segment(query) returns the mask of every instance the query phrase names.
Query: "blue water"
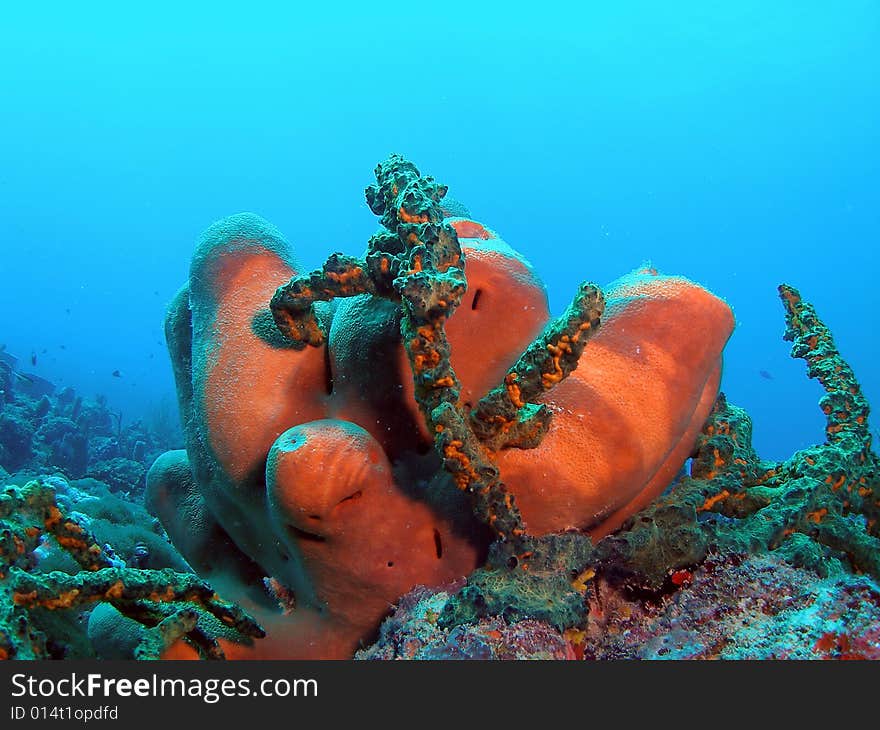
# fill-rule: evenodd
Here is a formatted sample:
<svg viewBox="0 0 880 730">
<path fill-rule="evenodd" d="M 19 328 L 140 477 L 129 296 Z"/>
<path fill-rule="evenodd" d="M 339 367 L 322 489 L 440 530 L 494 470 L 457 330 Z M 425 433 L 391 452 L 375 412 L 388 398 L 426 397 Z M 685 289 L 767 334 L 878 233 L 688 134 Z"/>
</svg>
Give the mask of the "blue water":
<svg viewBox="0 0 880 730">
<path fill-rule="evenodd" d="M 287 10 L 296 3 L 252 3 L 233 11 L 216 2 L 188 11 L 163 3 L 126 11 L 119 4 L 5 3 L 0 15 L 0 342 L 24 360 L 37 354 L 36 373 L 89 394 L 102 393 L 131 420 L 174 393 L 162 332 L 163 308 L 186 278 L 190 254 L 199 232 L 219 217 L 247 209 L 263 215 L 285 231 L 306 267 L 316 267 L 332 249 L 359 255 L 377 223 L 362 199 L 376 162 L 396 150 L 439 179 L 483 221 L 531 259 L 549 287 L 552 308 L 562 310 L 581 278 L 606 283 L 648 259 L 659 269 L 698 280 L 732 304 L 739 324 L 726 351 L 723 390 L 754 415 L 756 448 L 766 457 L 780 458 L 823 437 L 818 385 L 806 379 L 803 363 L 789 359 L 775 287 L 782 280 L 798 287 L 830 326 L 873 404 L 880 403 L 880 352 L 874 332 L 875 249 L 880 240 L 880 7 L 875 0 L 741 2 L 617 2 L 609 9 L 534 3 L 520 12 L 509 3 L 382 4 Z"/>
</svg>

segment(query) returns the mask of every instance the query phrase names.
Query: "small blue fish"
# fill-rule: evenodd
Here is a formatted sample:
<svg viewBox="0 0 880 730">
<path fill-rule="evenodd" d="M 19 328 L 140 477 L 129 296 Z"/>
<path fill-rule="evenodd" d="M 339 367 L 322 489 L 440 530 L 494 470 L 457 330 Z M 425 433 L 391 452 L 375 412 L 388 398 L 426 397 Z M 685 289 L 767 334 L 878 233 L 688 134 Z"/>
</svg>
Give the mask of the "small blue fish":
<svg viewBox="0 0 880 730">
<path fill-rule="evenodd" d="M 759 370 L 759 375 L 763 378 L 767 380 L 774 380 L 774 378 L 771 373 L 770 373 L 766 370 Z"/>
</svg>

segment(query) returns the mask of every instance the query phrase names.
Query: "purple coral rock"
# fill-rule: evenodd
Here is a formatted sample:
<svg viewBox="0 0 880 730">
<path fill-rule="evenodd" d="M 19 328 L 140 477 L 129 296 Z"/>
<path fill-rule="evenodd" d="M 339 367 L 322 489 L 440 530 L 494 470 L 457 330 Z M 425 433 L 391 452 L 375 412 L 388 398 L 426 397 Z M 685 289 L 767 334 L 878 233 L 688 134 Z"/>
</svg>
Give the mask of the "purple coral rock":
<svg viewBox="0 0 880 730">
<path fill-rule="evenodd" d="M 692 574 L 692 583 L 655 603 L 634 600 L 602 583 L 591 600 L 591 613 L 584 653 L 588 659 L 755 659 L 880 658 L 880 588 L 872 579 L 842 571 L 825 579 L 808 570 L 794 567 L 772 554 L 711 560 Z"/>
<path fill-rule="evenodd" d="M 357 659 L 497 659 L 501 660 L 524 659 L 575 659 L 573 648 L 555 628 L 541 621 L 525 620 L 510 624 L 500 617 L 485 618 L 474 624 L 464 624 L 448 629 L 441 628 L 437 621 L 451 595 L 463 586 L 461 581 L 434 592 L 423 587 L 416 588 L 401 600 L 396 610 L 381 626 L 379 640 L 372 646 L 356 654 Z"/>
</svg>

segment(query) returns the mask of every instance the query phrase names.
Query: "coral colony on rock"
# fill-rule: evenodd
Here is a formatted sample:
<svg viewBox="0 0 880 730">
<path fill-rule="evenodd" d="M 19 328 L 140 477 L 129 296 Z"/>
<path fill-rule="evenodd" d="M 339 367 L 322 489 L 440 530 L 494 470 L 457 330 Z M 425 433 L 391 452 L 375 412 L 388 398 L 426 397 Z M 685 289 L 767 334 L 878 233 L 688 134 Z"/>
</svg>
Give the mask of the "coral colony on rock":
<svg viewBox="0 0 880 730">
<path fill-rule="evenodd" d="M 10 471 L 0 502 L 0 654 L 3 658 L 880 658 L 880 490 L 864 395 L 815 310 L 790 285 L 779 286 L 791 350 L 826 391 L 819 404 L 827 419 L 824 441 L 777 463 L 762 460 L 751 447 L 751 419 L 719 393 L 722 352 L 735 324 L 728 304 L 697 284 L 645 266 L 602 288 L 584 282 L 561 317 L 550 319 L 545 289 L 528 262 L 410 162 L 395 154 L 378 166 L 365 198 L 382 223 L 362 258 L 334 253 L 319 270 L 303 275 L 279 230 L 253 214 L 238 214 L 210 226 L 195 249 L 189 277 L 166 313 L 166 336 L 176 381 L 185 449 L 175 449 L 142 426 L 115 427 L 106 403 L 87 403 L 70 391 L 25 393 L 14 360 L 1 362 L 0 462 Z"/>
</svg>

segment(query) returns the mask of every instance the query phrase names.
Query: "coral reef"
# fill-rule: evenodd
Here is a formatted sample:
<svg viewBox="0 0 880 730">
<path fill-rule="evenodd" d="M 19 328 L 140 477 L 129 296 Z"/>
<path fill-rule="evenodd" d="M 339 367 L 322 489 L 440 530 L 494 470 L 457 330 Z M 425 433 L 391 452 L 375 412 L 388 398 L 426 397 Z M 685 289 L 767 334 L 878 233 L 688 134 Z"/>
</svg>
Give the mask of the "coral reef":
<svg viewBox="0 0 880 730">
<path fill-rule="evenodd" d="M 450 595 L 459 589 L 459 585 L 452 584 L 445 589 L 431 591 L 423 587 L 417 588 L 400 600 L 393 613 L 382 625 L 379 638 L 375 644 L 358 652 L 354 658 L 376 660 L 411 659 L 575 659 L 575 652 L 570 642 L 556 629 L 544 622 L 528 619 L 512 622 L 500 617 L 489 617 L 449 629 L 442 628 L 439 619 L 446 609 Z"/>
<path fill-rule="evenodd" d="M 449 628 L 440 620 L 460 586 L 454 584 L 441 590 L 417 589 L 401 599 L 393 614 L 383 623 L 377 643 L 355 654 L 357 659 L 743 659 L 880 659 L 880 588 L 874 580 L 842 570 L 824 578 L 809 569 L 794 567 L 777 553 L 740 556 L 712 556 L 696 569 L 674 574 L 681 587 L 647 601 L 636 598 L 628 591 L 601 578 L 592 581 L 586 596 L 590 620 L 582 630 L 560 631 L 546 622 L 531 620 L 509 621 L 499 617 L 484 617 Z"/>
<path fill-rule="evenodd" d="M 854 374 L 815 311 L 792 286 L 779 287 L 792 353 L 824 387 L 825 441 L 777 463 L 761 459 L 751 446 L 751 418 L 719 392 L 722 352 L 734 325 L 729 307 L 703 287 L 644 266 L 603 288 L 584 282 L 563 315 L 551 320 L 544 287 L 527 261 L 408 161 L 395 154 L 378 166 L 365 198 L 382 225 L 361 257 L 335 253 L 317 271 L 302 273 L 281 233 L 256 215 L 240 214 L 211 225 L 197 245 L 188 279 L 166 313 L 166 336 L 176 381 L 185 449 L 174 448 L 167 408 L 125 428 L 103 400 L 91 401 L 18 372 L 15 358 L 0 357 L 0 483 L 14 484 L 0 494 L 0 657 L 486 659 L 741 658 L 880 658 L 880 480 L 868 424 L 869 407 Z"/>
<path fill-rule="evenodd" d="M 158 658 L 164 649 L 184 637 L 205 658 L 223 658 L 223 652 L 217 641 L 217 636 L 232 636 L 241 642 L 264 636 L 261 627 L 235 605 L 221 600 L 210 586 L 191 572 L 126 567 L 109 546 L 103 545 L 91 531 L 91 523 L 79 513 L 67 511 L 51 483 L 39 479 L 19 488 L 8 485 L 0 496 L 0 659 L 70 658 L 92 656 L 99 647 L 90 641 L 83 622 L 92 608 L 103 603 L 113 607 L 118 620 L 112 620 L 104 610 L 103 626 L 137 623 L 139 628 L 127 658 Z M 59 562 L 57 553 L 68 556 L 67 567 Z M 64 487 L 63 481 L 55 479 L 53 484 Z M 97 638 L 103 633 L 97 629 L 93 633 Z"/>
<path fill-rule="evenodd" d="M 867 422 L 869 408 L 851 368 L 840 355 L 826 326 L 792 286 L 779 288 L 786 314 L 785 339 L 793 341 L 792 356 L 806 360 L 809 376 L 817 378 L 826 390 L 819 403 L 827 419 L 824 443 L 798 452 L 781 464 L 760 460 L 752 449 L 750 417 L 720 394 L 697 443 L 689 474 L 678 479 L 669 491 L 595 545 L 587 570 L 576 579 L 583 587 L 589 619 L 581 628 L 554 627 L 545 621 L 528 625 L 531 640 L 554 652 L 560 640 L 567 640 L 570 653 L 584 658 L 880 659 L 880 586 L 877 511 L 880 506 L 880 480 Z M 510 614 L 501 626 L 490 614 L 505 616 L 504 608 L 461 614 L 461 607 L 476 604 L 467 587 L 455 586 L 436 592 L 421 590 L 402 600 L 398 610 L 383 626 L 378 643 L 358 655 L 362 658 L 420 658 L 439 655 L 478 658 L 497 655 L 499 631 L 524 626 L 520 616 Z"/>
<path fill-rule="evenodd" d="M 734 324 L 727 305 L 691 281 L 643 269 L 613 284 L 605 295 L 593 284 L 584 284 L 563 316 L 550 323 L 545 291 L 528 263 L 484 225 L 442 207 L 446 189 L 397 155 L 378 166 L 366 199 L 382 223 L 361 259 L 336 253 L 316 272 L 301 276 L 280 232 L 255 215 L 243 214 L 220 221 L 205 233 L 193 257 L 189 281 L 169 308 L 166 329 L 188 449 L 156 463 L 148 476 L 148 501 L 190 563 L 211 580 L 226 579 L 232 598 L 256 614 L 272 639 L 249 648 L 226 647 L 230 656 L 349 656 L 375 633 L 390 604 L 417 584 L 440 584 L 471 574 L 468 597 L 489 607 L 460 604 L 447 621 L 493 612 L 524 618 L 543 603 L 542 616 L 560 626 L 582 622 L 590 547 L 588 532 L 610 531 L 664 489 L 686 460 L 717 393 L 721 352 Z"/>
<path fill-rule="evenodd" d="M 119 457 L 115 457 L 111 459 L 94 462 L 87 470 L 87 476 L 107 484 L 113 491 L 123 491 L 127 488 L 143 488 L 145 484 L 145 477 L 148 469 L 146 465 L 141 461 Z M 142 460 L 144 456 L 143 446 L 139 449 Z M 135 445 L 145 443 L 142 441 L 137 441 Z"/>
<path fill-rule="evenodd" d="M 587 659 L 880 659 L 880 586 L 867 576 L 855 576 L 847 571 L 834 571 L 826 578 L 807 568 L 796 568 L 779 551 L 765 554 L 709 557 L 698 569 L 678 576 L 687 586 L 656 601 L 634 601 L 618 588 L 600 580 L 591 593 L 591 615 L 585 636 L 579 641 Z"/>
<path fill-rule="evenodd" d="M 68 386 L 56 394 L 51 383 L 35 390 L 36 375 L 17 371 L 16 359 L 6 355 L 0 366 L 0 466 L 7 474 L 2 483 L 21 484 L 39 476 L 60 473 L 69 479 L 96 478 L 116 491 L 140 494 L 144 490 L 147 467 L 165 450 L 183 445 L 179 428 L 171 428 L 159 409 L 150 417 L 150 425 L 138 420 L 123 427 L 121 414 L 110 409 L 105 398 L 85 399 Z"/>
<path fill-rule="evenodd" d="M 479 402 L 472 412 L 460 401 L 461 385 L 450 360 L 451 348 L 445 326 L 462 300 L 467 287 L 464 271 L 465 261 L 454 225 L 445 221 L 440 203 L 448 189 L 421 175 L 414 165 L 395 154 L 376 168 L 377 184 L 367 187 L 367 202 L 384 227 L 370 239 L 365 260 L 333 254 L 321 271 L 293 279 L 275 292 L 270 305 L 277 327 L 295 346 L 320 345 L 325 341 L 313 303 L 364 294 L 382 296 L 401 304 L 401 335 L 413 374 L 414 395 L 440 455 L 458 488 L 471 494 L 476 516 L 487 524 L 501 541 L 517 540 L 526 532 L 514 497 L 501 481 L 491 453 L 504 446 L 526 448 L 537 446 L 550 424 L 550 409 L 534 401 L 575 369 L 585 343 L 598 326 L 605 302 L 597 286 L 586 283 L 564 315 L 545 329 L 504 377 L 504 382 Z"/>
<path fill-rule="evenodd" d="M 850 366 L 841 357 L 826 326 L 793 288 L 784 285 L 779 288 L 786 312 L 786 339 L 793 341 L 792 356 L 806 360 L 810 377 L 816 377 L 826 390 L 819 404 L 827 419 L 824 443 L 799 451 L 782 464 L 760 460 L 751 447 L 751 420 L 743 410 L 731 405 L 721 396 L 699 438 L 689 476 L 678 481 L 668 493 L 623 525 L 622 531 L 598 543 L 596 558 L 602 571 L 629 585 L 655 590 L 661 587 L 672 571 L 698 564 L 710 553 L 772 551 L 788 555 L 793 562 L 824 572 L 837 562 L 880 579 L 880 547 L 877 519 L 880 508 L 880 474 L 877 455 L 871 450 L 867 403 Z"/>
</svg>

